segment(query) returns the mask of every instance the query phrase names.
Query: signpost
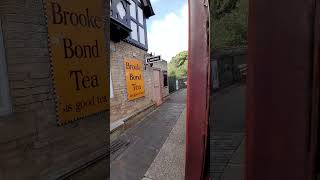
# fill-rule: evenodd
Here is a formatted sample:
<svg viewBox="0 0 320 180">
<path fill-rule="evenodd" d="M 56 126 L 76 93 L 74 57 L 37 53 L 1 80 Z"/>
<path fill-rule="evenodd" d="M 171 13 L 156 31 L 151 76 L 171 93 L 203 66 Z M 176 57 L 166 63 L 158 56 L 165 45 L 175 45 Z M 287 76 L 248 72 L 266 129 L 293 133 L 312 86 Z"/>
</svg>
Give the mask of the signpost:
<svg viewBox="0 0 320 180">
<path fill-rule="evenodd" d="M 108 92 L 109 90 L 107 80 L 107 65 L 103 13 L 104 15 L 103 0 L 93 0 L 89 1 L 83 0 L 47 0 L 45 5 L 47 20 L 49 44 L 51 59 L 52 74 L 55 90 L 58 123 L 61 125 L 77 119 L 85 117 L 98 112 L 106 110 L 108 106 Z"/>
<path fill-rule="evenodd" d="M 161 61 L 161 56 L 159 55 L 160 56 L 148 57 L 146 60 L 146 62 L 147 64 L 159 61 Z"/>
</svg>

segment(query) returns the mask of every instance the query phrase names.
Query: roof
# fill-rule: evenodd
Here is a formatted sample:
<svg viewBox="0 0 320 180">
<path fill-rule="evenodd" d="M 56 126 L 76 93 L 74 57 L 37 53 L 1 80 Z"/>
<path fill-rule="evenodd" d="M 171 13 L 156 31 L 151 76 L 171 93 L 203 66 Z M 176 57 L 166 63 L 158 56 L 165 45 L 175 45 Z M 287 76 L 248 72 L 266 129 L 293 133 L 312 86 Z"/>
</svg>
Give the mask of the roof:
<svg viewBox="0 0 320 180">
<path fill-rule="evenodd" d="M 144 8 L 144 12 L 147 18 L 151 17 L 151 16 L 155 15 L 154 11 L 151 4 L 150 0 L 142 0 Z"/>
</svg>

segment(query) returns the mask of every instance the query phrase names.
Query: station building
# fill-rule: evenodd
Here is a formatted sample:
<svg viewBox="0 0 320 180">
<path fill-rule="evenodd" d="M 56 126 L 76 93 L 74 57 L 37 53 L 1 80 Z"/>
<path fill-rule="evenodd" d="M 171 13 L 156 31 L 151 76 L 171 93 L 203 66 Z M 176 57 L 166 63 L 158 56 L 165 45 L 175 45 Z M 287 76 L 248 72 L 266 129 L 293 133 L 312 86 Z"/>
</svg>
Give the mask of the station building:
<svg viewBox="0 0 320 180">
<path fill-rule="evenodd" d="M 108 138 L 109 125 L 115 129 L 120 129 L 134 123 L 137 118 L 161 103 L 167 95 L 166 62 L 159 62 L 159 67 L 154 63 L 154 67 L 145 64 L 145 58 L 150 56 L 147 52 L 148 48 L 146 19 L 154 14 L 150 2 L 146 0 L 111 0 L 111 6 L 105 5 L 103 0 L 80 1 L 76 0 L 65 1 L 61 0 L 0 0 L 0 179 L 6 180 L 35 179 L 56 179 L 86 177 L 93 179 L 103 179 L 108 176 L 109 143 Z M 68 23 L 60 23 L 62 11 L 69 12 Z M 109 58 L 111 67 L 110 76 L 110 85 L 107 81 L 109 72 Z M 111 124 L 106 124 L 110 112 Z M 110 108 L 107 101 L 109 94 L 110 90 Z M 88 44 L 91 45 L 91 57 L 88 48 Z M 82 44 L 83 50 L 79 49 L 78 44 Z M 73 6 L 71 1 L 77 5 Z"/>
<path fill-rule="evenodd" d="M 165 98 L 169 95 L 167 71 L 167 64 L 164 60 L 156 62 L 151 65 L 146 63 L 146 58 L 151 56 L 148 52 L 147 21 L 149 17 L 155 15 L 151 4 L 149 0 L 111 0 L 111 32 L 110 55 L 111 59 L 110 64 L 111 68 L 110 81 L 110 129 L 112 133 L 111 141 L 127 128 L 143 118 L 142 117 L 153 110 L 156 106 L 161 104 Z M 139 66 L 139 70 L 132 71 L 132 74 L 141 75 L 142 79 L 130 81 L 130 72 L 127 71 L 126 67 L 126 63 Z M 131 89 L 138 84 L 144 88 L 135 90 Z"/>
<path fill-rule="evenodd" d="M 61 106 L 55 102 L 58 95 L 55 89 L 59 84 L 62 88 L 68 87 L 68 83 L 61 83 L 57 80 L 59 73 L 54 76 L 53 69 L 63 70 L 59 67 L 52 67 L 51 56 L 56 55 L 50 50 L 48 39 L 48 24 L 52 19 L 46 19 L 45 3 L 50 1 L 35 0 L 0 0 L 0 7 L 0 180 L 9 180 L 62 179 L 67 178 L 76 179 L 80 176 L 85 179 L 105 179 L 108 175 L 108 140 L 106 136 L 108 108 L 105 104 L 101 110 L 88 114 L 77 120 L 64 124 L 59 124 L 59 118 L 56 110 Z M 99 18 L 99 27 L 103 26 L 102 18 L 110 14 L 108 7 L 103 5 L 104 1 L 97 0 L 85 1 L 71 0 L 78 6 L 73 6 L 62 0 L 55 0 L 50 2 L 60 3 L 61 9 L 71 12 L 84 12 L 88 8 L 89 13 Z M 103 28 L 97 29 L 74 26 L 65 27 L 82 33 L 98 31 L 103 31 Z M 98 53 L 104 58 L 104 66 L 99 70 L 108 71 L 107 63 L 108 56 L 102 56 L 102 52 L 109 49 L 102 49 L 101 42 L 107 42 L 101 37 L 99 41 L 101 48 Z M 91 38 L 91 36 L 79 36 L 72 39 L 74 43 L 86 38 Z M 105 84 L 108 88 L 107 77 L 104 81 L 99 75 L 99 85 Z M 53 43 L 60 44 L 62 39 L 55 39 Z M 84 86 L 88 88 L 87 78 L 84 78 Z M 63 90 L 69 92 L 69 87 Z M 88 59 L 80 59 L 84 62 Z M 88 168 L 92 170 L 82 171 Z M 82 95 L 80 91 L 78 96 Z M 76 59 L 72 59 L 76 63 Z"/>
</svg>

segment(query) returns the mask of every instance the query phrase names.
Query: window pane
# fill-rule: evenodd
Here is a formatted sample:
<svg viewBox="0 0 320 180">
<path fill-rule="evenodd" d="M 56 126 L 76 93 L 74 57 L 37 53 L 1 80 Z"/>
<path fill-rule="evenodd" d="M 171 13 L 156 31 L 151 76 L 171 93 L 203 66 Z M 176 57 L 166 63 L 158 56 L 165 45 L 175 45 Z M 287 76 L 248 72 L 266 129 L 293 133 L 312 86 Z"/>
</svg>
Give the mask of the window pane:
<svg viewBox="0 0 320 180">
<path fill-rule="evenodd" d="M 130 14 L 132 18 L 136 19 L 136 7 L 135 3 L 131 0 L 130 1 L 131 5 L 130 3 Z"/>
<path fill-rule="evenodd" d="M 140 43 L 144 44 L 145 46 L 145 33 L 143 28 L 139 26 L 139 31 Z"/>
<path fill-rule="evenodd" d="M 110 73 L 110 98 L 113 98 L 114 96 L 113 89 L 113 85 L 111 75 L 111 71 Z"/>
<path fill-rule="evenodd" d="M 112 17 L 113 13 L 111 8 L 112 6 L 112 0 L 110 0 L 110 14 Z"/>
<path fill-rule="evenodd" d="M 126 14 L 126 12 L 123 4 L 121 3 L 123 2 L 119 2 L 116 7 L 118 11 L 120 18 L 123 19 Z"/>
<path fill-rule="evenodd" d="M 131 34 L 131 38 L 138 41 L 137 26 L 137 24 L 133 21 L 131 21 L 131 30 L 132 30 Z"/>
<path fill-rule="evenodd" d="M 139 6 L 138 9 L 138 17 L 139 23 L 143 25 L 144 24 L 143 21 L 144 23 L 143 16 L 143 12 L 141 8 Z"/>
</svg>

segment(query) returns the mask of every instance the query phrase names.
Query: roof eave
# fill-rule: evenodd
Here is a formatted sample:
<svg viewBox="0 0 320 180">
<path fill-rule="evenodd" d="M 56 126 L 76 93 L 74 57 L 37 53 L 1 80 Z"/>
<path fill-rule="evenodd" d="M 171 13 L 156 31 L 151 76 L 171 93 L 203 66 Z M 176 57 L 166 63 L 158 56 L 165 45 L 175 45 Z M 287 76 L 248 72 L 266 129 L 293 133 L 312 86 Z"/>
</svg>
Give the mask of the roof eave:
<svg viewBox="0 0 320 180">
<path fill-rule="evenodd" d="M 155 15 L 154 11 L 151 4 L 150 0 L 143 0 L 145 6 L 144 7 L 144 11 L 147 18 L 148 18 Z"/>
</svg>

